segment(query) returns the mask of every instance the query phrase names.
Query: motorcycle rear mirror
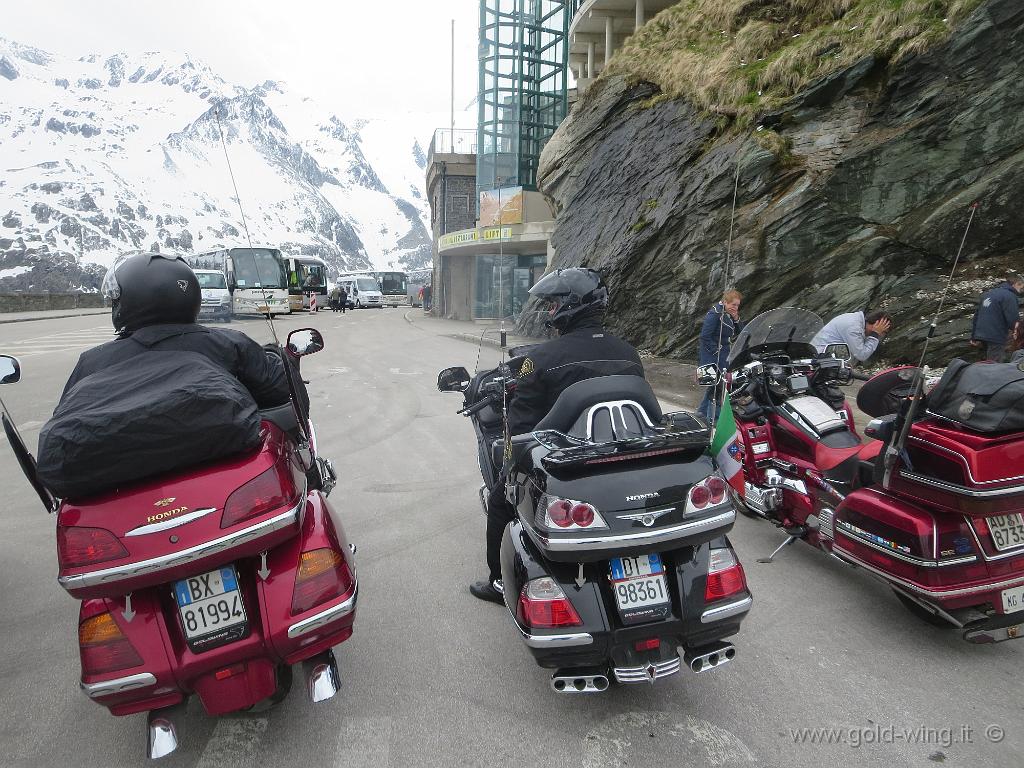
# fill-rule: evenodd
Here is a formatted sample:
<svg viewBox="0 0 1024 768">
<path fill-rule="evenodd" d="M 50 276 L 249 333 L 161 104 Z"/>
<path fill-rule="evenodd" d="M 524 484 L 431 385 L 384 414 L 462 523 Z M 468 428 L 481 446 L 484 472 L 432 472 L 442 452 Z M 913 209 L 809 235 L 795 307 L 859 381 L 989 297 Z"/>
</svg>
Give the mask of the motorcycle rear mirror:
<svg viewBox="0 0 1024 768">
<path fill-rule="evenodd" d="M 471 378 L 466 368 L 462 367 L 453 367 L 442 370 L 439 374 L 437 381 L 437 387 L 440 392 L 463 392 L 468 388 Z"/>
<path fill-rule="evenodd" d="M 721 371 L 716 364 L 701 365 L 697 368 L 696 381 L 699 386 L 712 386 L 718 384 L 721 379 Z"/>
<path fill-rule="evenodd" d="M 306 355 L 315 353 L 324 349 L 324 341 L 322 335 L 316 329 L 308 328 L 293 330 L 288 336 L 287 345 L 288 351 L 294 356 L 300 357 Z"/>
<path fill-rule="evenodd" d="M 21 370 L 20 363 L 17 358 L 7 355 L 0 355 L 0 384 L 17 383 L 20 379 Z"/>
<path fill-rule="evenodd" d="M 840 343 L 838 344 L 830 344 L 826 346 L 822 356 L 829 357 L 840 360 L 849 361 L 852 357 L 847 344 Z"/>
</svg>

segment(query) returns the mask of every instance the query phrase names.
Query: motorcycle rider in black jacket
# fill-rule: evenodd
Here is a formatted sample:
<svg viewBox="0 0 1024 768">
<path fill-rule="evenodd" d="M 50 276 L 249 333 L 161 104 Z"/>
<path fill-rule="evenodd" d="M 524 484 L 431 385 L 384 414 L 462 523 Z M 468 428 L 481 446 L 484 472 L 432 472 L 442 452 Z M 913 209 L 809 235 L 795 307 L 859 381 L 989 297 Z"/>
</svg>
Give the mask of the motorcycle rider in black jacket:
<svg viewBox="0 0 1024 768">
<path fill-rule="evenodd" d="M 632 345 L 604 330 L 602 322 L 609 295 L 598 271 L 582 268 L 568 268 L 549 273 L 530 289 L 530 294 L 543 302 L 550 316 L 545 325 L 556 330 L 559 335 L 531 350 L 520 369 L 516 390 L 507 412 L 509 435 L 528 433 L 547 414 L 562 391 L 570 385 L 586 379 L 607 375 L 645 375 L 639 355 Z M 500 547 L 505 528 L 515 517 L 515 510 L 505 497 L 505 479 L 510 468 L 506 463 L 488 498 L 486 547 L 489 579 L 471 584 L 470 592 L 479 599 L 503 603 L 500 563 Z"/>
<path fill-rule="evenodd" d="M 107 272 L 101 289 L 112 304 L 112 320 L 118 338 L 82 354 L 65 387 L 61 400 L 82 379 L 92 373 L 150 350 L 190 351 L 202 354 L 231 373 L 248 389 L 259 407 L 268 408 L 285 404 L 289 398 L 289 388 L 281 355 L 267 351 L 257 342 L 239 331 L 208 328 L 197 323 L 201 302 L 201 290 L 195 274 L 181 256 L 147 252 L 137 252 L 121 256 Z"/>
</svg>

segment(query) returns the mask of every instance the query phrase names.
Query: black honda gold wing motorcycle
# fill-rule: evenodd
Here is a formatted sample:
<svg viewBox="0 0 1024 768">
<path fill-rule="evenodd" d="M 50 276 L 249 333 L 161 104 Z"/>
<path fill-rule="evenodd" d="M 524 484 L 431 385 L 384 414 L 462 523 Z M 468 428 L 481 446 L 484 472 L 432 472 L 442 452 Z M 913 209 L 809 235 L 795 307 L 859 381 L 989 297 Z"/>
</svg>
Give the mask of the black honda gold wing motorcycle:
<svg viewBox="0 0 1024 768">
<path fill-rule="evenodd" d="M 512 436 L 506 451 L 504 412 L 515 391 L 515 377 L 524 358 L 519 355 L 496 369 L 471 376 L 465 368 L 446 368 L 438 377 L 438 390 L 463 392 L 465 400 L 461 413 L 473 419 L 484 486 L 479 490 L 483 507 L 507 460 L 506 496 L 518 513 L 505 532 L 500 553 L 505 604 L 538 665 L 552 670 L 551 688 L 562 693 L 598 693 L 611 683 L 653 682 L 680 671 L 681 659 L 698 674 L 734 659 L 736 648 L 724 639 L 736 634 L 752 604 L 743 569 L 726 536 L 737 515 L 728 486 L 708 454 L 711 432 L 703 421 L 685 412 L 663 415 L 649 383 L 636 375 L 608 375 L 579 382 L 564 390 L 549 413 L 531 433 Z"/>
</svg>

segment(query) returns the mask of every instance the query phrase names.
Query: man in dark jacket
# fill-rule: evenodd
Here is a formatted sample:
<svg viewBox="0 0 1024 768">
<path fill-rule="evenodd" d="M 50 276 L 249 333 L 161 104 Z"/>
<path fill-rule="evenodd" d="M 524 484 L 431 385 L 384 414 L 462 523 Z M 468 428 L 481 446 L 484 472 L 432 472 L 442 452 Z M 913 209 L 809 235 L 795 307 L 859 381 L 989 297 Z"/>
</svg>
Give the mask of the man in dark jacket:
<svg viewBox="0 0 1024 768">
<path fill-rule="evenodd" d="M 985 346 L 985 359 L 995 362 L 1005 362 L 1009 338 L 1020 322 L 1020 310 L 1019 299 L 1024 290 L 1024 278 L 1020 275 L 1009 275 L 1005 281 L 983 294 L 975 314 L 972 328 L 971 341 L 974 346 Z"/>
<path fill-rule="evenodd" d="M 510 436 L 530 432 L 548 412 L 563 390 L 576 382 L 604 375 L 645 375 L 639 355 L 633 346 L 604 330 L 602 321 L 609 294 L 597 271 L 572 267 L 545 275 L 529 292 L 544 302 L 550 317 L 545 324 L 558 332 L 559 336 L 532 349 L 520 368 L 515 395 L 508 408 L 507 418 Z M 505 497 L 506 466 L 488 497 L 487 548 L 488 580 L 474 583 L 469 590 L 480 599 L 500 603 L 504 601 L 500 565 L 500 547 L 505 528 L 516 516 L 515 510 Z"/>
<path fill-rule="evenodd" d="M 739 320 L 739 310 L 743 295 L 737 290 L 727 290 L 720 301 L 708 311 L 703 324 L 698 345 L 698 365 L 716 364 L 724 373 L 726 368 L 732 339 L 738 334 L 741 327 Z M 707 387 L 698 411 L 710 422 L 717 418 L 717 409 L 721 403 L 721 385 Z"/>
<path fill-rule="evenodd" d="M 196 323 L 201 301 L 201 294 L 198 281 L 189 266 L 178 256 L 144 252 L 122 256 L 111 268 L 104 279 L 102 291 L 112 304 L 112 319 L 118 338 L 82 354 L 65 387 L 62 397 L 79 381 L 90 374 L 150 350 L 190 351 L 202 354 L 231 373 L 248 389 L 259 407 L 273 407 L 288 403 L 289 389 L 283 362 L 279 355 L 265 351 L 258 343 L 239 331 L 209 328 Z"/>
</svg>

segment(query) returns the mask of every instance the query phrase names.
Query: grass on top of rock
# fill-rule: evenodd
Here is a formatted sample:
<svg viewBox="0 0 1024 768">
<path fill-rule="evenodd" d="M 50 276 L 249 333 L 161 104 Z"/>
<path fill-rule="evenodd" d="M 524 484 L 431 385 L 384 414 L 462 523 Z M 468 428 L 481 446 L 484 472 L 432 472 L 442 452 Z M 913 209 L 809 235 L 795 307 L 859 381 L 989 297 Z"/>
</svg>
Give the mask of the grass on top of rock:
<svg viewBox="0 0 1024 768">
<path fill-rule="evenodd" d="M 684 0 L 663 11 L 629 38 L 612 59 L 606 72 L 656 84 L 669 97 L 684 97 L 703 111 L 730 116 L 741 126 L 750 125 L 758 115 L 778 107 L 815 80 L 845 68 L 869 56 L 896 62 L 909 58 L 947 40 L 954 27 L 985 0 Z"/>
</svg>

